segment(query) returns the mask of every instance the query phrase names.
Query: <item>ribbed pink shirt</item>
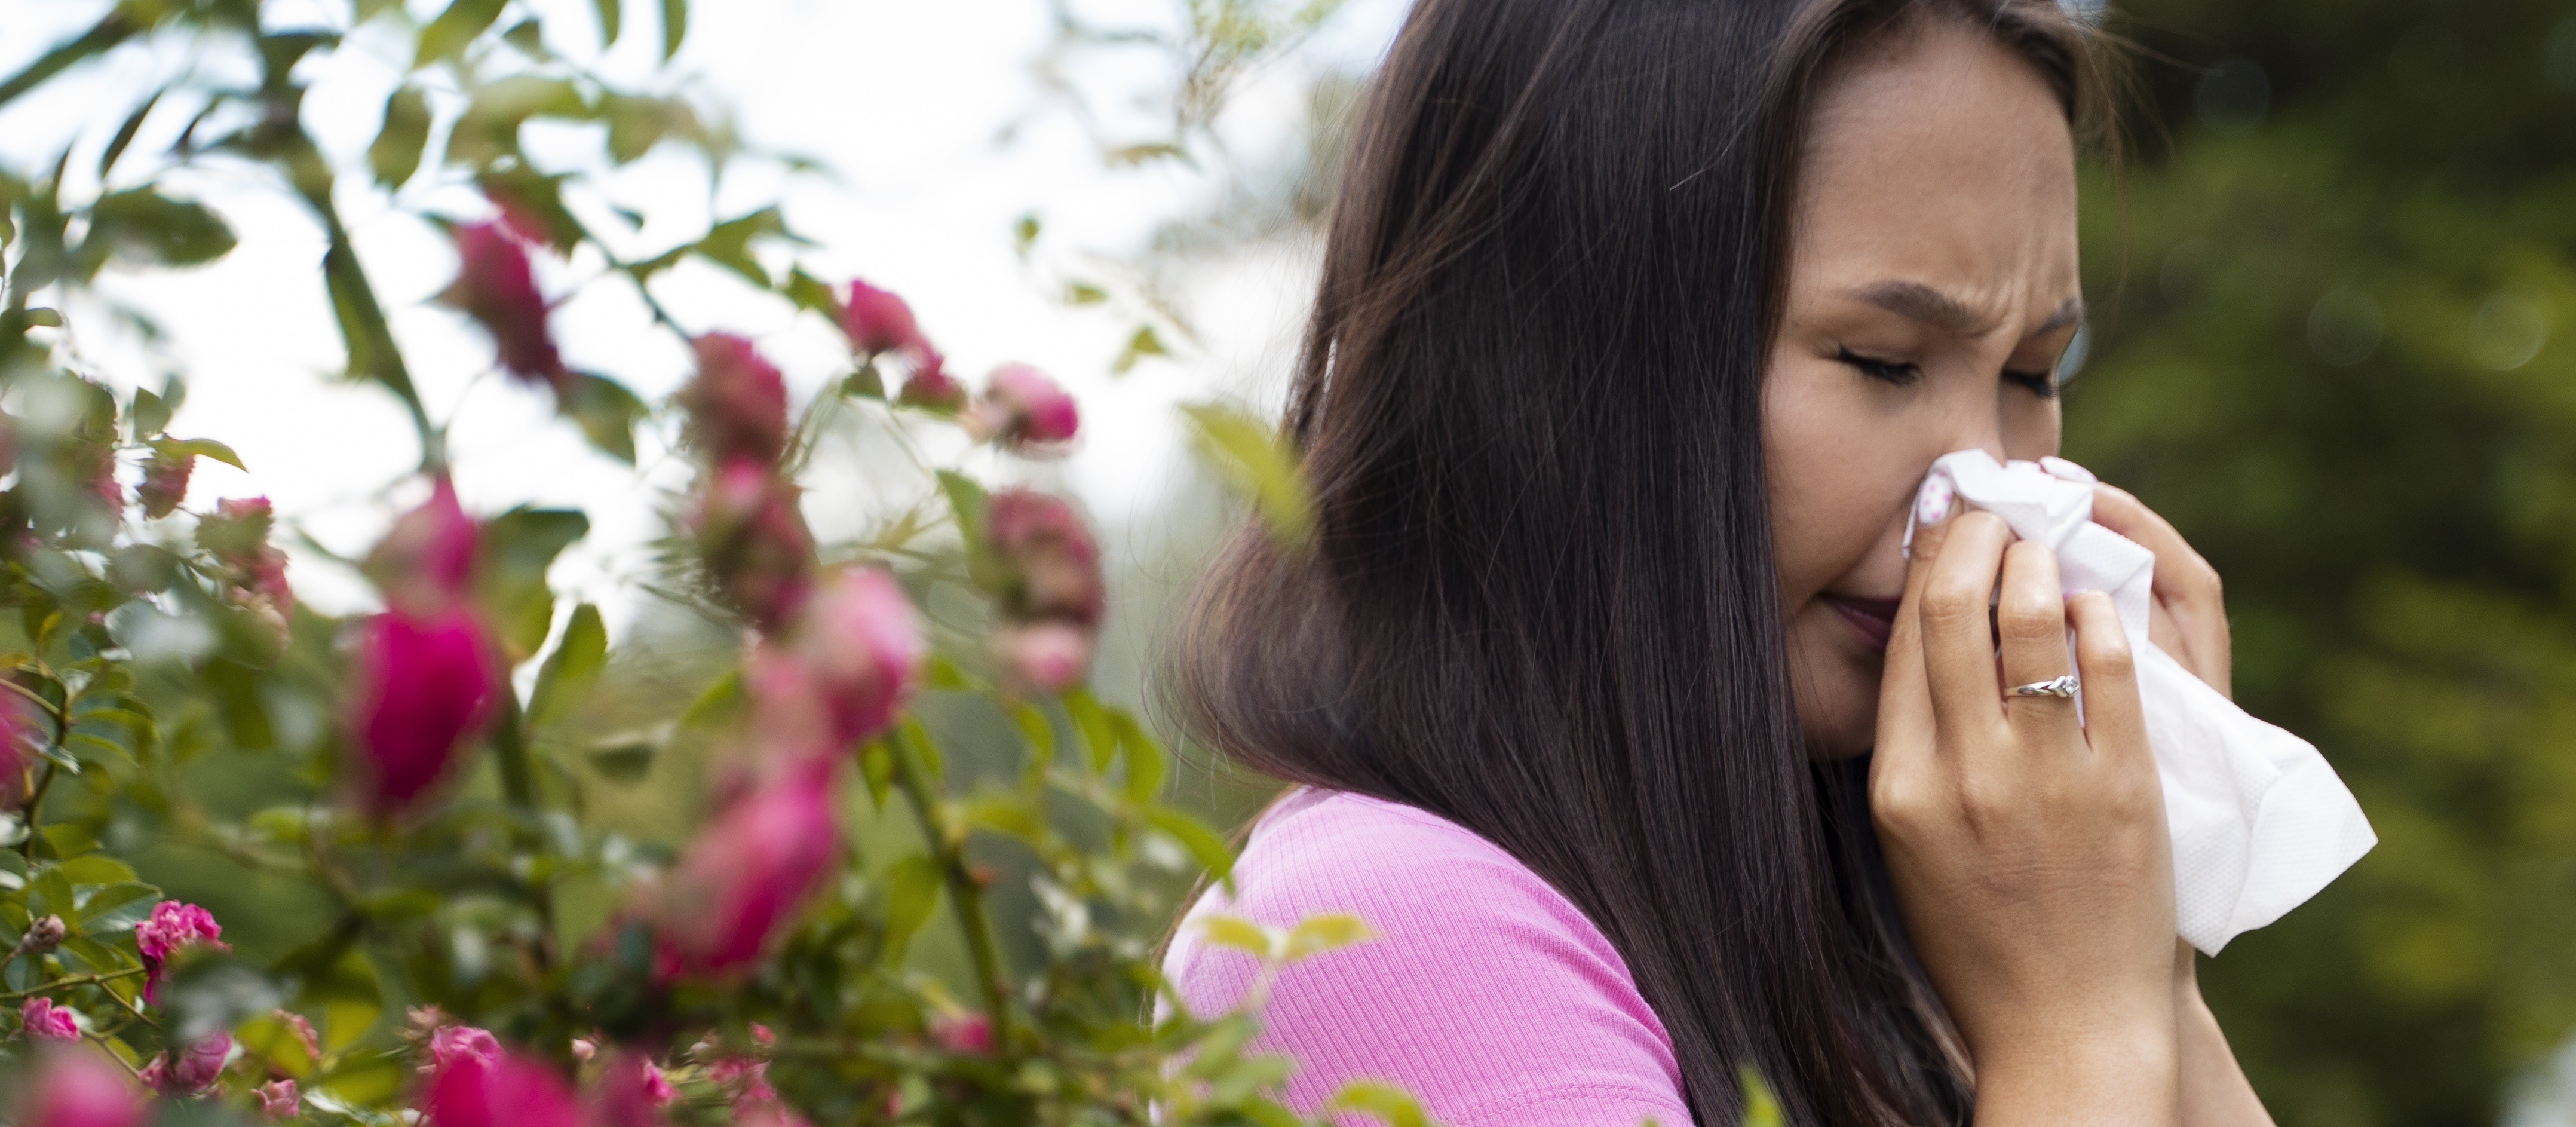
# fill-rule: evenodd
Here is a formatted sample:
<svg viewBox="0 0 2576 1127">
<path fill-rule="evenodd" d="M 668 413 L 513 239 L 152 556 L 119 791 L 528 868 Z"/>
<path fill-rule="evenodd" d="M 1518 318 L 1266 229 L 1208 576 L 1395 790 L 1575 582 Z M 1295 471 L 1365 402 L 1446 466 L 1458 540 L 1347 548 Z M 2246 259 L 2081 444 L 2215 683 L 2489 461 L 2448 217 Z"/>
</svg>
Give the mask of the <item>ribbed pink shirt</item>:
<svg viewBox="0 0 2576 1127">
<path fill-rule="evenodd" d="M 1341 792 L 1300 790 L 1273 807 L 1257 824 L 1234 870 L 1235 896 L 1214 889 L 1193 906 L 1171 945 L 1164 968 L 1193 1014 L 1212 1015 L 1234 1007 L 1256 972 L 1251 955 L 1204 944 L 1194 920 L 1213 912 L 1284 927 L 1318 913 L 1355 912 L 1380 935 L 1371 942 L 1310 958 L 1288 969 L 1275 985 L 1255 1048 L 1288 1054 L 1299 1064 L 1285 1091 L 1289 1106 L 1307 1115 L 1347 1082 L 1363 1078 L 1394 1082 L 1420 1097 L 1433 1117 L 1451 1127 L 1634 1127 L 1650 1117 L 1666 1127 L 1690 1125 L 1670 1039 L 1607 938 L 1572 903 L 1497 846 L 1456 824 L 1415 808 Z"/>
</svg>

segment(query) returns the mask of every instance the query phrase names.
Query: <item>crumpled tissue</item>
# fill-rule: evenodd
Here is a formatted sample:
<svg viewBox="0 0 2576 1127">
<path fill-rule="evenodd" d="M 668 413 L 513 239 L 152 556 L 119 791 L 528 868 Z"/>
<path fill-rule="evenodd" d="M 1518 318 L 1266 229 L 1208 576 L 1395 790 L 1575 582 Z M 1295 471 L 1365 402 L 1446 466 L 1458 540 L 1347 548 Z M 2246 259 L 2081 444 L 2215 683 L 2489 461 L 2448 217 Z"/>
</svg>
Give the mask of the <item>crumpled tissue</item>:
<svg viewBox="0 0 2576 1127">
<path fill-rule="evenodd" d="M 2018 536 L 2053 548 L 2067 593 L 2097 589 L 2111 594 L 2131 641 L 2148 735 L 2159 771 L 2173 848 L 2178 935 L 2213 956 L 2234 936 L 2271 923 L 2318 892 L 2374 846 L 2378 840 L 2355 799 L 2313 744 L 2246 713 L 2148 640 L 2154 553 L 2090 519 L 2095 475 L 2064 459 L 2000 462 L 1983 450 L 1954 452 L 1936 460 L 1919 496 L 1914 522 L 1949 511 L 1952 499 L 2001 517 Z M 1913 525 L 1904 538 L 1910 555 Z"/>
</svg>

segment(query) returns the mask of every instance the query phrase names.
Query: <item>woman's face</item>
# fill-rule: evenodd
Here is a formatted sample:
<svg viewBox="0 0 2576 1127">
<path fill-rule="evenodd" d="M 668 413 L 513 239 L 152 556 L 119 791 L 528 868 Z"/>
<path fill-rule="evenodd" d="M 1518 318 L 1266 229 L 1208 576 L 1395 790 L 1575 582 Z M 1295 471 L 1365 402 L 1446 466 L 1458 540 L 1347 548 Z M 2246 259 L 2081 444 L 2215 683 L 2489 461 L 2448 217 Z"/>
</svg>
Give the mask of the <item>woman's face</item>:
<svg viewBox="0 0 2576 1127">
<path fill-rule="evenodd" d="M 1834 757 L 1864 753 L 1873 741 L 1884 645 L 1905 577 L 1901 541 L 1917 486 L 1937 456 L 1970 447 L 2025 460 L 2056 452 L 2061 430 L 2052 371 L 2081 320 L 2072 135 L 2058 101 L 2038 72 L 2008 49 L 1964 27 L 1936 20 L 1848 66 L 1825 93 L 1810 127 L 1782 323 L 1764 378 L 1764 422 L 1772 514 L 1798 708 L 1812 755 Z"/>
</svg>

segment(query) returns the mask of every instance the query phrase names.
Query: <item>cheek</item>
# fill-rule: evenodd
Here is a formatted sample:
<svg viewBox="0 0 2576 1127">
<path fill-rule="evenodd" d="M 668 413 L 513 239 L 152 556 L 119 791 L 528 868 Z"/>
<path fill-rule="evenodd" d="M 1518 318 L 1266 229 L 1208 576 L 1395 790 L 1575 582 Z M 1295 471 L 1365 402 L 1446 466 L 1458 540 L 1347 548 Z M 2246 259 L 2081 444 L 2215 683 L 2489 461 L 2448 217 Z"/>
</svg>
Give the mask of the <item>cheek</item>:
<svg viewBox="0 0 2576 1127">
<path fill-rule="evenodd" d="M 1922 422 L 1900 407 L 1874 401 L 1873 390 L 1831 363 L 1810 358 L 1775 359 L 1764 392 L 1764 435 L 1777 562 L 1788 607 L 1796 608 L 1860 565 L 1893 513 L 1898 513 L 1935 452 L 1925 453 Z"/>
</svg>

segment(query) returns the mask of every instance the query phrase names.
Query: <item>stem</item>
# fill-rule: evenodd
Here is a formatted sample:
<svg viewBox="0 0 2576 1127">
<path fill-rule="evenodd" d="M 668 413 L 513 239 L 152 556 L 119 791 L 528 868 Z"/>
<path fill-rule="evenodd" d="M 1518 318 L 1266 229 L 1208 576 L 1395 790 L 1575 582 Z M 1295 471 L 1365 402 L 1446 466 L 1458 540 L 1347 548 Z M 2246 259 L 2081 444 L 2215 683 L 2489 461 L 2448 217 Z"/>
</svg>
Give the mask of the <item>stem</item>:
<svg viewBox="0 0 2576 1127">
<path fill-rule="evenodd" d="M 908 735 L 900 727 L 890 745 L 894 756 L 896 780 L 923 828 L 933 854 L 945 876 L 986 1004 L 997 1048 L 1007 1053 L 1013 1046 L 1009 1000 L 990 917 L 983 900 L 982 888 L 966 865 L 961 835 L 953 842 L 947 820 L 929 789 Z"/>
<path fill-rule="evenodd" d="M 37 995 L 51 993 L 57 990 L 100 984 L 108 981 L 146 973 L 143 968 L 137 967 L 112 972 L 96 973 L 73 976 L 38 985 L 25 990 L 0 994 L 0 1002 L 14 1002 Z"/>
<path fill-rule="evenodd" d="M 59 765 L 49 759 L 23 807 L 23 818 L 27 836 L 21 841 L 20 850 L 23 859 L 32 864 L 34 844 L 38 835 L 37 812 L 59 769 Z"/>
<path fill-rule="evenodd" d="M 540 813 L 533 765 L 529 750 L 526 715 L 513 687 L 504 686 L 502 715 L 494 730 L 493 742 L 506 803 L 521 819 L 532 823 Z M 535 948 L 539 966 L 550 969 L 556 931 L 550 886 L 532 883 L 528 887 L 529 899 L 543 926 L 543 936 Z M 512 830 L 522 847 L 541 853 L 548 847 L 543 834 L 526 825 Z"/>
</svg>

